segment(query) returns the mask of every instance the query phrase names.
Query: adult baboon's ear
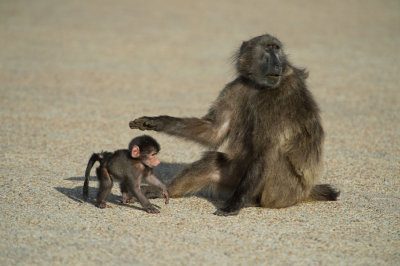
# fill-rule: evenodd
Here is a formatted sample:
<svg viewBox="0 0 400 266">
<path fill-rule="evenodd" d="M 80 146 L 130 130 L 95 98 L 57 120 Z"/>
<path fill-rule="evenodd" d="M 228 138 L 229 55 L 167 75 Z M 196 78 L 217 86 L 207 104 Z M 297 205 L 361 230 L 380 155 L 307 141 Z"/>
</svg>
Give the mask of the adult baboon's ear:
<svg viewBox="0 0 400 266">
<path fill-rule="evenodd" d="M 244 41 L 241 46 L 240 49 L 240 53 L 244 53 L 243 52 L 246 47 L 248 43 L 247 41 Z"/>
<path fill-rule="evenodd" d="M 134 145 L 131 151 L 131 157 L 134 158 L 139 158 L 140 156 L 140 148 L 136 145 Z"/>
</svg>

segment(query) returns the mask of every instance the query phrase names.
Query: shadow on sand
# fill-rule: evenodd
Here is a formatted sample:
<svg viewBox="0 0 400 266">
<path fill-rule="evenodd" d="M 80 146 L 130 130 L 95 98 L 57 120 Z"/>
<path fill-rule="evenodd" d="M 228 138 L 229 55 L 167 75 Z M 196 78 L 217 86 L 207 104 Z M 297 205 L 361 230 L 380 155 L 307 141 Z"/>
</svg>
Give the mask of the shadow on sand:
<svg viewBox="0 0 400 266">
<path fill-rule="evenodd" d="M 176 174 L 184 168 L 188 164 L 178 163 L 166 163 L 162 162 L 153 170 L 155 175 L 166 184 L 170 182 Z M 85 202 L 82 196 L 83 188 L 84 176 L 67 177 L 63 180 L 76 181 L 81 181 L 81 185 L 77 186 L 73 188 L 65 187 L 55 187 L 55 189 L 69 198 L 79 203 L 83 203 Z M 89 187 L 89 197 L 87 202 L 94 205 L 96 204 L 95 200 L 98 189 L 97 187 Z M 108 202 L 116 204 L 121 204 L 122 199 L 122 195 L 116 195 L 111 192 L 107 199 Z M 146 190 L 146 186 L 144 186 L 144 194 L 149 198 L 157 198 L 151 188 Z M 143 210 L 145 209 L 132 205 L 122 204 L 139 210 Z M 90 182 L 98 181 L 96 176 L 90 176 Z M 159 206 L 155 205 L 155 207 L 160 208 Z"/>
</svg>

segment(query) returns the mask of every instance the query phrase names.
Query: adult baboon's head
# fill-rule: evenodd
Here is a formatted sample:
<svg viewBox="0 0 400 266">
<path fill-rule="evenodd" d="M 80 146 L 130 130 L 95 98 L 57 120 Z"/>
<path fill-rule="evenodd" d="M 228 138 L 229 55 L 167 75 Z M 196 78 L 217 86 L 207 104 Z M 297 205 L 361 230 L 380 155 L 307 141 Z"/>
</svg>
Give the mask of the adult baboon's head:
<svg viewBox="0 0 400 266">
<path fill-rule="evenodd" d="M 237 62 L 236 64 L 239 75 L 249 79 L 264 88 L 276 88 L 280 85 L 286 65 L 286 57 L 283 51 L 281 42 L 276 38 L 267 34 L 253 38 L 243 43 L 237 54 Z"/>
</svg>

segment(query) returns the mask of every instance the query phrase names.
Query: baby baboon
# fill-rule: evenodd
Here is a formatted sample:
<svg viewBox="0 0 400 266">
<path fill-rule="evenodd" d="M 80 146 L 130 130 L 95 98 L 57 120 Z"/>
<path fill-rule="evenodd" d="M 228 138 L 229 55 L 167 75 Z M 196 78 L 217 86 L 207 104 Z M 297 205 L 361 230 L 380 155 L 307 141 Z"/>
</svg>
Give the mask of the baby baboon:
<svg viewBox="0 0 400 266">
<path fill-rule="evenodd" d="M 292 65 L 287 59 L 280 41 L 267 33 L 243 43 L 237 53 L 236 62 L 238 77 L 226 86 L 203 118 L 177 118 L 168 116 L 142 117 L 130 122 L 130 127 L 145 130 L 154 130 L 198 142 L 215 150 L 227 141 L 225 153 L 214 151 L 206 152 L 203 158 L 184 169 L 168 186 L 171 197 L 176 197 L 197 192 L 205 188 L 210 188 L 219 195 L 225 194 L 228 198 L 223 207 L 216 211 L 216 215 L 236 215 L 243 206 L 253 205 L 272 208 L 288 207 L 304 200 L 336 200 L 340 193 L 327 184 L 316 185 L 322 169 L 322 150 L 324 134 L 320 121 L 319 109 L 306 85 L 307 72 Z"/>
<path fill-rule="evenodd" d="M 122 202 L 127 203 L 134 196 L 137 198 L 145 210 L 150 213 L 159 213 L 159 210 L 152 205 L 143 193 L 140 186 L 143 177 L 150 184 L 160 188 L 161 194 L 166 198 L 165 203 L 168 204 L 168 194 L 166 186 L 152 173 L 152 168 L 158 165 L 159 161 L 157 157 L 160 147 L 156 140 L 149 136 L 145 135 L 133 139 L 130 143 L 128 150 L 118 150 L 112 153 L 110 152 L 94 153 L 90 158 L 85 173 L 85 180 L 83 190 L 83 198 L 87 201 L 88 195 L 89 176 L 91 169 L 96 161 L 100 161 L 100 166 L 95 170 L 100 183 L 99 190 L 97 196 L 97 206 L 100 208 L 107 208 L 106 200 L 112 188 L 114 179 L 121 181 L 120 186 L 123 198 Z"/>
</svg>

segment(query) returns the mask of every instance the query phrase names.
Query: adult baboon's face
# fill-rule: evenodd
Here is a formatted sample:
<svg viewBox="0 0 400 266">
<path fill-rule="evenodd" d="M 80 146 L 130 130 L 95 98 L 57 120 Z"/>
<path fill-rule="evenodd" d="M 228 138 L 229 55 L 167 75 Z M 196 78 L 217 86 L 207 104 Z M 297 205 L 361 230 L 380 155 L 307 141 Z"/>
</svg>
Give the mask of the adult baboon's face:
<svg viewBox="0 0 400 266">
<path fill-rule="evenodd" d="M 243 43 L 238 55 L 238 59 L 237 66 L 239 74 L 250 79 L 263 87 L 270 88 L 277 88 L 280 84 L 286 61 L 281 42 L 273 36 L 267 35 L 256 37 L 248 41 Z"/>
</svg>

